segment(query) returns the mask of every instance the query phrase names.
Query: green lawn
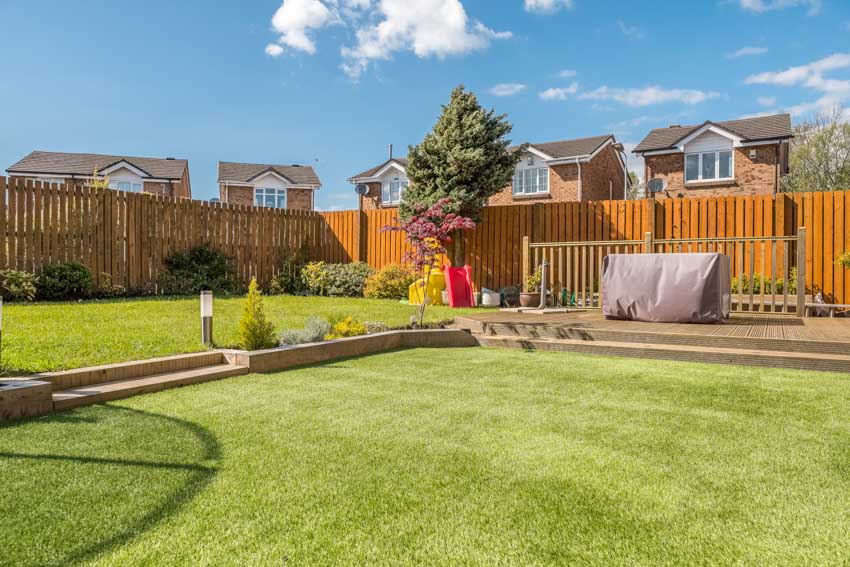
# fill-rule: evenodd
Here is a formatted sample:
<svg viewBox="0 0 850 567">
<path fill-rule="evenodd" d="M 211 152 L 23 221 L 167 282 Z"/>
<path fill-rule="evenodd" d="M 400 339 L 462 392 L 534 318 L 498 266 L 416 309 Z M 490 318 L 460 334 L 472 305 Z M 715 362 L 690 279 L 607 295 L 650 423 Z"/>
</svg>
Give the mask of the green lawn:
<svg viewBox="0 0 850 567">
<path fill-rule="evenodd" d="M 58 303 L 6 304 L 3 308 L 2 364 L 7 374 L 50 371 L 163 356 L 205 350 L 200 341 L 199 302 L 197 298 L 150 298 L 143 299 Z M 341 298 L 274 296 L 265 298 L 267 314 L 278 330 L 291 327 L 301 327 L 309 316 L 352 315 L 363 321 L 377 321 L 396 327 L 407 326 L 416 308 L 396 301 Z M 214 300 L 215 340 L 223 347 L 235 345 L 243 300 L 239 298 Z M 438 306 L 428 308 L 426 318 L 433 323 L 450 320 L 454 315 L 470 311 Z"/>
<path fill-rule="evenodd" d="M 850 381 L 843 375 L 480 349 L 402 351 L 273 374 L 241 377 L 54 415 L 0 428 L 0 563 L 19 566 L 81 561 L 95 564 L 356 565 L 370 564 L 533 565 L 575 564 L 592 565 L 847 565 L 850 560 Z"/>
</svg>

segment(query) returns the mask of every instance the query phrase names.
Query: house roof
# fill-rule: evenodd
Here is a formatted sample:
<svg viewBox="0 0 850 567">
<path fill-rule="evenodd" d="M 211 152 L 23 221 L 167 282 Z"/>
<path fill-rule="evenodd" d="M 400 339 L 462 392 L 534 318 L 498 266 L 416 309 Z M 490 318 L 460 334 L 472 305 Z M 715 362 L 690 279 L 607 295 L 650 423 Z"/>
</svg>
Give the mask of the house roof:
<svg viewBox="0 0 850 567">
<path fill-rule="evenodd" d="M 95 170 L 102 171 L 117 163 L 124 161 L 147 174 L 151 178 L 175 180 L 180 179 L 188 166 L 188 161 L 184 159 L 158 158 L 150 158 L 96 154 L 34 151 L 6 169 L 8 173 L 23 173 L 65 175 L 78 175 L 91 176 Z"/>
<path fill-rule="evenodd" d="M 248 183 L 253 180 L 268 172 L 273 172 L 283 177 L 295 185 L 307 185 L 320 186 L 321 182 L 312 167 L 294 164 L 290 165 L 252 164 L 247 163 L 225 162 L 220 161 L 218 167 L 218 182 L 227 182 Z"/>
<path fill-rule="evenodd" d="M 613 134 L 606 134 L 597 136 L 567 140 L 556 141 L 540 143 L 529 143 L 528 146 L 537 150 L 549 156 L 553 159 L 565 159 L 589 155 L 595 151 L 608 140 L 613 138 Z M 520 146 L 511 146 L 508 151 L 516 151 Z"/>
<path fill-rule="evenodd" d="M 679 141 L 706 125 L 714 125 L 731 132 L 748 142 L 772 139 L 781 139 L 793 137 L 789 114 L 772 115 L 719 122 L 707 121 L 701 124 L 688 126 L 672 126 L 665 128 L 654 129 L 637 145 L 633 151 L 635 153 L 658 150 L 673 149 Z"/>
<path fill-rule="evenodd" d="M 357 174 L 351 177 L 350 180 L 372 177 L 385 167 L 391 163 L 395 163 L 403 168 L 407 167 L 409 162 L 407 157 L 401 157 L 397 158 L 391 158 L 380 164 Z"/>
</svg>

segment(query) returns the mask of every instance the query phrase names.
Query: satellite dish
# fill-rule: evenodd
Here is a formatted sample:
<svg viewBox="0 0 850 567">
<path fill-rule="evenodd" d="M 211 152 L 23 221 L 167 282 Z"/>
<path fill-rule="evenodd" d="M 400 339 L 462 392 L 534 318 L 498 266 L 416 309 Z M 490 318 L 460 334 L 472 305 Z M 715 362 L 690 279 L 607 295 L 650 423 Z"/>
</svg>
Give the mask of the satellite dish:
<svg viewBox="0 0 850 567">
<path fill-rule="evenodd" d="M 369 189 L 367 185 L 365 184 L 357 184 L 355 188 L 355 192 L 359 195 L 364 196 L 368 193 Z"/>
<path fill-rule="evenodd" d="M 650 193 L 657 193 L 663 191 L 667 185 L 666 180 L 658 178 L 653 178 L 648 181 L 647 186 Z"/>
</svg>

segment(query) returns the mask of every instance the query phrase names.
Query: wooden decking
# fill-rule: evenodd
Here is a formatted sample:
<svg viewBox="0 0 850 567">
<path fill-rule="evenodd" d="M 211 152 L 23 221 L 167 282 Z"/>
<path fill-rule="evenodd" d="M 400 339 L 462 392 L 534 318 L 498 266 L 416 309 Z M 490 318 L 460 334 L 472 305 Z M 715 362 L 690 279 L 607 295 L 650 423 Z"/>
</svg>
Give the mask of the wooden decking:
<svg viewBox="0 0 850 567">
<path fill-rule="evenodd" d="M 829 371 L 850 373 L 850 319 L 809 318 L 801 319 L 790 316 L 737 314 L 724 323 L 704 325 L 633 322 L 604 319 L 601 312 L 588 310 L 565 313 L 536 314 L 499 311 L 485 312 L 455 319 L 455 325 L 471 331 L 480 345 L 489 346 L 630 357 L 771 367 L 776 368 Z"/>
<path fill-rule="evenodd" d="M 711 324 L 653 323 L 604 319 L 600 311 L 588 311 L 548 314 L 521 313 L 498 311 L 484 312 L 465 317 L 470 320 L 492 324 L 532 325 L 655 333 L 731 337 L 839 342 L 846 342 L 850 351 L 850 319 L 804 318 L 782 315 L 761 315 L 735 314 L 725 323 Z"/>
</svg>

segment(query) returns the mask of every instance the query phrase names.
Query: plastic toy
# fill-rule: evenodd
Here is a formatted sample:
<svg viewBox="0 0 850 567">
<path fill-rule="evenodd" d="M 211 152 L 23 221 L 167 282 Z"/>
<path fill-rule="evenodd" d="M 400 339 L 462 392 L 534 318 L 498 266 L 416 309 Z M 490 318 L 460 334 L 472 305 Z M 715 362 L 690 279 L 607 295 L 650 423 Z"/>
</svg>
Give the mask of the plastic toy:
<svg viewBox="0 0 850 567">
<path fill-rule="evenodd" d="M 448 294 L 449 304 L 452 308 L 461 307 L 474 307 L 474 300 L 470 266 L 458 267 L 451 267 L 446 265 L 444 269 L 445 274 L 446 288 Z"/>
<path fill-rule="evenodd" d="M 436 266 L 430 269 L 431 271 L 425 295 L 429 300 L 429 305 L 439 305 L 443 304 L 442 297 L 442 292 L 446 286 L 446 279 L 444 273 Z M 408 295 L 409 304 L 420 305 L 422 302 L 424 282 L 425 278 L 421 278 L 409 286 Z"/>
</svg>

